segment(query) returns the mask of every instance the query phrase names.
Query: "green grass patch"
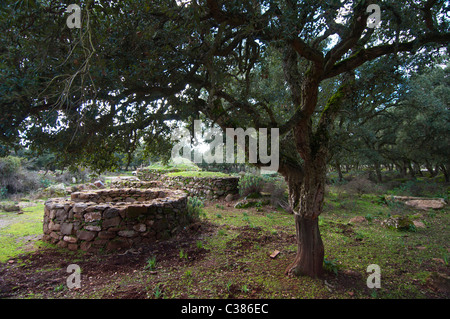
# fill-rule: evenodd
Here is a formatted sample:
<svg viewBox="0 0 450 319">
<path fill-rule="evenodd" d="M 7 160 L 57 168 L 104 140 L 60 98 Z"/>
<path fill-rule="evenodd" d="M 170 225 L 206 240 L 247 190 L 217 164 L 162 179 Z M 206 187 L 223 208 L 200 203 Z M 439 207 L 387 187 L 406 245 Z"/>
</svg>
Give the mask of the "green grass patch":
<svg viewBox="0 0 450 319">
<path fill-rule="evenodd" d="M 190 177 L 201 177 L 199 178 L 208 177 L 229 177 L 232 175 L 219 172 L 199 171 L 181 171 L 177 172 L 171 172 L 164 175 L 169 176 L 175 177 L 173 176 Z"/>
<path fill-rule="evenodd" d="M 27 207 L 23 209 L 23 214 L 15 214 L 11 215 L 11 213 L 4 214 L 0 214 L 0 219 L 6 222 L 6 226 L 0 228 L 0 262 L 4 262 L 24 252 L 29 240 L 33 241 L 34 238 L 43 233 L 42 222 L 44 211 L 44 204 L 40 203 L 35 206 Z"/>
<path fill-rule="evenodd" d="M 155 172 L 164 173 L 180 171 L 199 171 L 200 169 L 198 166 L 191 162 L 183 159 L 183 161 L 176 163 L 170 162 L 166 164 L 160 163 L 161 162 L 155 163 L 144 168 L 144 170 L 147 170 Z"/>
</svg>

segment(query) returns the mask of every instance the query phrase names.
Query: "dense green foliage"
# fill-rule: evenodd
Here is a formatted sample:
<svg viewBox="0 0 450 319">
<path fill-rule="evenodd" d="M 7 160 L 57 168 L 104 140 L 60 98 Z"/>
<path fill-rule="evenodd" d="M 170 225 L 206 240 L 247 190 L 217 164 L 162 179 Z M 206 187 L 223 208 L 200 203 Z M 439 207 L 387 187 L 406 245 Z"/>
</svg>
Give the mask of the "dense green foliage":
<svg viewBox="0 0 450 319">
<path fill-rule="evenodd" d="M 198 221 L 200 217 L 203 212 L 202 208 L 204 207 L 204 204 L 202 200 L 195 196 L 194 197 L 190 197 L 189 196 L 187 205 L 188 213 L 189 218 L 193 221 Z"/>
<path fill-rule="evenodd" d="M 283 135 L 283 161 L 301 160 L 293 147 L 290 133 L 297 109 L 296 101 L 301 82 L 320 52 L 334 65 L 322 78 L 317 107 L 319 114 L 343 79 L 333 76 L 356 67 L 379 56 L 396 52 L 396 63 L 413 68 L 420 61 L 432 61 L 440 52 L 432 49 L 434 43 L 448 43 L 448 22 L 444 17 L 449 4 L 444 1 L 429 1 L 422 7 L 413 1 L 386 1 L 382 3 L 382 24 L 375 29 L 360 30 L 356 15 L 363 11 L 365 3 L 300 1 L 295 5 L 289 1 L 243 1 L 219 3 L 215 1 L 192 1 L 190 5 L 178 5 L 176 1 L 153 1 L 143 5 L 140 1 L 88 1 L 82 5 L 82 29 L 69 29 L 66 25 L 67 14 L 65 10 L 70 1 L 54 1 L 21 0 L 7 1 L 1 12 L 0 89 L 0 124 L 2 150 L 5 155 L 23 136 L 29 147 L 39 153 L 52 151 L 58 154 L 53 160 L 65 163 L 82 163 L 101 169 L 121 166 L 121 153 L 127 157 L 125 165 L 131 163 L 132 154 L 145 141 L 147 152 L 143 154 L 158 153 L 166 157 L 172 145 L 168 138 L 175 124 L 172 120 L 186 120 L 189 126 L 194 118 L 210 119 L 224 127 L 281 127 Z M 392 81 L 392 66 L 385 62 L 358 69 L 360 96 L 367 96 L 372 89 L 363 83 L 383 86 Z M 416 54 L 414 59 L 406 59 L 405 51 L 416 51 L 425 45 L 432 55 Z M 293 58 L 285 44 L 292 44 L 302 59 Z M 360 44 L 354 41 L 352 31 L 361 35 Z M 290 65 L 299 69 L 289 75 L 286 68 Z M 367 50 L 366 57 L 359 60 L 362 46 Z M 332 35 L 342 40 L 348 38 L 352 43 L 336 42 Z M 373 104 L 380 104 L 379 96 L 371 96 Z M 380 44 L 397 42 L 395 49 Z"/>
<path fill-rule="evenodd" d="M 450 97 L 450 79 L 448 66 L 435 66 L 422 74 L 415 74 L 409 77 L 401 77 L 395 84 L 390 83 L 389 95 L 380 98 L 384 92 L 374 85 L 372 96 L 377 96 L 376 100 L 372 97 L 368 101 L 366 96 L 361 97 L 367 101 L 355 100 L 356 105 L 349 105 L 349 112 L 344 113 L 339 117 L 333 144 L 334 156 L 331 162 L 340 170 L 342 165 L 357 167 L 367 166 L 372 167 L 377 176 L 373 179 L 381 181 L 381 168 L 395 165 L 399 173 L 404 176 L 408 170 L 413 177 L 417 174 L 422 175 L 421 168 L 426 168 L 431 176 L 435 176 L 440 170 L 444 173 L 445 180 L 449 180 L 448 172 L 450 155 L 448 150 L 450 129 L 449 125 L 450 113 L 448 105 Z"/>
<path fill-rule="evenodd" d="M 13 156 L 9 156 L 0 158 L 0 199 L 7 196 L 10 193 L 27 192 L 33 191 L 45 185 L 45 182 L 40 178 L 36 172 L 30 171 L 27 169 L 25 160 L 21 158 Z"/>
<path fill-rule="evenodd" d="M 256 193 L 260 193 L 262 191 L 264 183 L 264 179 L 260 176 L 247 174 L 242 176 L 241 177 L 238 184 L 239 194 L 242 196 L 246 196 L 250 194 Z"/>
</svg>

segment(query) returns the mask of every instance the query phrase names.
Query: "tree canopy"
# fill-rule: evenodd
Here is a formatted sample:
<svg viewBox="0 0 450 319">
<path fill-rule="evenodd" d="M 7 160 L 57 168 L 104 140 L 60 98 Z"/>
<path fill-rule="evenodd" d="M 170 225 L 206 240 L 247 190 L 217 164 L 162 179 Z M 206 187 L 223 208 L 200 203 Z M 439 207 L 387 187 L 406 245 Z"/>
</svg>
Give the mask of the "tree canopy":
<svg viewBox="0 0 450 319">
<path fill-rule="evenodd" d="M 1 140 L 11 145 L 23 137 L 36 149 L 63 150 L 70 161 L 83 161 L 103 167 L 114 164 L 112 154 L 119 149 L 128 151 L 137 145 L 136 141 L 144 136 L 150 148 L 166 152 L 171 146 L 167 139 L 175 120 L 191 120 L 202 115 L 225 127 L 279 127 L 282 134 L 289 134 L 302 112 L 307 118 L 324 108 L 332 92 L 325 90 L 320 104 L 301 109 L 302 98 L 301 85 L 306 73 L 320 68 L 321 87 L 332 81 L 336 89 L 344 74 L 380 56 L 392 53 L 402 58 L 404 52 L 422 52 L 425 45 L 432 48 L 448 42 L 448 22 L 444 17 L 448 5 L 443 1 L 429 1 L 424 4 L 412 1 L 385 1 L 381 3 L 381 24 L 375 29 L 367 28 L 367 1 L 259 1 L 203 1 L 152 1 L 144 5 L 139 1 L 88 1 L 82 8 L 82 29 L 69 29 L 66 24 L 68 1 L 12 1 L 2 10 L 1 88 Z"/>
</svg>

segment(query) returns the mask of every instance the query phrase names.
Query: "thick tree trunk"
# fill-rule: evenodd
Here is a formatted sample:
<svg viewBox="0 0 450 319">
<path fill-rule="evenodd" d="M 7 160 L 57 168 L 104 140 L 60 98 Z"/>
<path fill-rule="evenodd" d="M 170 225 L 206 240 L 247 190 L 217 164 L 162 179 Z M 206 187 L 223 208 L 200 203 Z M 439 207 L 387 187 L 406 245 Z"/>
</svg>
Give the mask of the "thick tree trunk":
<svg viewBox="0 0 450 319">
<path fill-rule="evenodd" d="M 299 202 L 294 212 L 297 238 L 297 254 L 292 264 L 287 267 L 286 274 L 291 275 L 306 275 L 314 278 L 321 277 L 323 273 L 324 247 L 319 230 L 318 218 L 322 211 L 323 207 L 326 168 L 324 164 L 319 167 L 307 167 L 310 165 L 305 165 L 305 174 L 300 183 L 295 186 L 298 188 L 289 191 L 297 195 Z"/>
<path fill-rule="evenodd" d="M 283 68 L 286 80 L 289 84 L 294 105 L 299 105 L 301 112 L 298 120 L 295 124 L 292 131 L 294 136 L 295 148 L 303 161 L 301 171 L 302 178 L 296 182 L 288 183 L 291 205 L 294 209 L 295 221 L 297 236 L 297 254 L 292 264 L 285 270 L 288 275 L 305 275 L 315 278 L 320 277 L 323 273 L 324 246 L 319 231 L 318 218 L 322 211 L 325 189 L 326 164 L 328 156 L 329 133 L 332 127 L 334 119 L 344 98 L 352 91 L 349 84 L 354 80 L 351 75 L 328 102 L 314 130 L 311 118 L 317 106 L 320 80 L 323 73 L 323 65 L 319 62 L 315 63 L 309 67 L 303 80 L 298 72 L 292 72 L 297 68 L 291 68 L 297 64 L 296 53 L 292 48 L 284 53 Z M 288 171 L 285 176 L 288 181 L 293 173 Z"/>
<path fill-rule="evenodd" d="M 300 200 L 300 192 L 301 184 L 303 180 L 303 175 L 301 171 L 296 171 L 291 169 L 287 175 L 285 179 L 287 183 L 288 187 L 289 198 L 289 206 L 291 210 L 290 213 L 294 213 L 298 211 L 299 210 Z"/>
<path fill-rule="evenodd" d="M 286 270 L 286 274 L 292 274 L 297 276 L 306 275 L 314 278 L 321 277 L 323 273 L 324 247 L 321 237 L 318 224 L 318 218 L 312 218 L 304 217 L 298 214 L 295 214 L 295 220 L 297 236 L 297 253 L 293 262 Z"/>
</svg>

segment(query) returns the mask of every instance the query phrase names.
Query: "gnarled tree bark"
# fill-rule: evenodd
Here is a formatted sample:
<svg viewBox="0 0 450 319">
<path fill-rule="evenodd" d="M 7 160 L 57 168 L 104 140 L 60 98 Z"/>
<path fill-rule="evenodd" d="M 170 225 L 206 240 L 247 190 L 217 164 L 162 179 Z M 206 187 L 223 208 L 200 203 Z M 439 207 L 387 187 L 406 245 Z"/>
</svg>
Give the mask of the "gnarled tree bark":
<svg viewBox="0 0 450 319">
<path fill-rule="evenodd" d="M 296 231 L 297 249 L 297 253 L 295 259 L 286 269 L 286 274 L 299 275 L 306 275 L 315 278 L 322 276 L 323 272 L 324 248 L 319 229 L 318 218 L 323 210 L 323 204 L 325 189 L 325 170 L 321 163 L 317 165 L 311 163 L 305 164 L 304 168 L 305 174 L 300 183 L 290 185 L 290 187 L 295 187 L 295 189 L 290 189 L 290 193 L 296 193 L 298 202 L 295 206 L 297 210 L 294 210 Z"/>
</svg>

